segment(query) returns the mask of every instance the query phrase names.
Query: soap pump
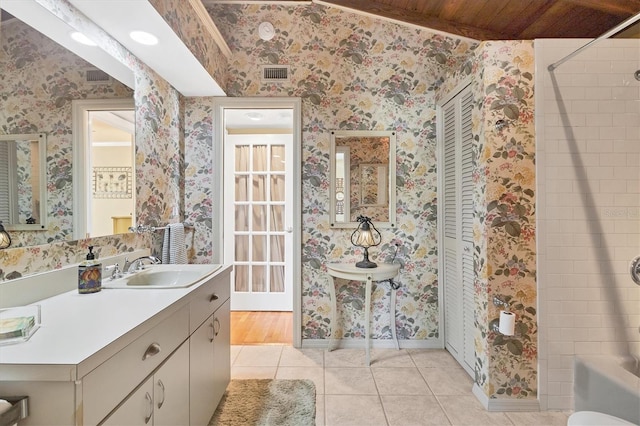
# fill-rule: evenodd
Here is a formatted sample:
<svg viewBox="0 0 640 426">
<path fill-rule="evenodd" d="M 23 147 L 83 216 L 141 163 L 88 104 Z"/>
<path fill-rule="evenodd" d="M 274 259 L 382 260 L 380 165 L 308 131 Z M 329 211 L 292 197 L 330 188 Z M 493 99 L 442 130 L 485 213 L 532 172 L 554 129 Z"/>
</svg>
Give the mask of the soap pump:
<svg viewBox="0 0 640 426">
<path fill-rule="evenodd" d="M 102 266 L 99 262 L 95 260 L 95 255 L 93 252 L 93 246 L 88 246 L 89 252 L 86 256 L 86 260 L 80 263 L 78 271 L 78 292 L 81 294 L 95 293 L 101 291 Z"/>
</svg>

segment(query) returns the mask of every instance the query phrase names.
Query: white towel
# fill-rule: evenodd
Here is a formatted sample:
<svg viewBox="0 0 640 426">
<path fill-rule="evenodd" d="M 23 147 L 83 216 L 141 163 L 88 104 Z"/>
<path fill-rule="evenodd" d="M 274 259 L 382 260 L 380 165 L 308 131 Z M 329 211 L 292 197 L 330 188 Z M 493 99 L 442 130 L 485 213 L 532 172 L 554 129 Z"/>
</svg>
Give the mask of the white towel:
<svg viewBox="0 0 640 426">
<path fill-rule="evenodd" d="M 164 237 L 162 259 L 162 264 L 186 264 L 187 260 L 184 227 L 182 223 L 167 224 L 167 229 L 165 230 Z"/>
</svg>

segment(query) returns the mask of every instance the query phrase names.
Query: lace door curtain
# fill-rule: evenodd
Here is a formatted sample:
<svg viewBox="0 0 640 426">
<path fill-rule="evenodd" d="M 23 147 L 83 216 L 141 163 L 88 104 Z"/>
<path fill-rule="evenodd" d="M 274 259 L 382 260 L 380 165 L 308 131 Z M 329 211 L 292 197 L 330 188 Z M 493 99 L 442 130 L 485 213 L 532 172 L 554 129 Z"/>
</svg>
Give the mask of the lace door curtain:
<svg viewBox="0 0 640 426">
<path fill-rule="evenodd" d="M 236 174 L 235 183 L 236 204 L 235 213 L 235 230 L 241 232 L 252 231 L 247 235 L 235 235 L 235 257 L 237 262 L 263 263 L 250 265 L 237 265 L 235 269 L 235 290 L 239 292 L 284 292 L 284 266 L 270 266 L 271 287 L 267 289 L 267 266 L 263 264 L 271 261 L 284 262 L 284 241 L 282 235 L 257 235 L 258 232 L 283 231 L 283 209 L 276 205 L 269 205 L 268 201 L 284 201 L 284 175 L 271 175 L 267 173 L 269 146 L 263 145 L 252 146 L 242 145 L 235 148 L 235 171 L 241 173 L 248 172 L 251 161 L 253 174 Z M 267 208 L 271 211 L 269 227 L 267 227 Z M 268 195 L 267 186 L 270 182 L 271 193 Z M 253 186 L 250 200 L 249 184 Z M 270 250 L 266 249 L 269 241 L 271 245 Z M 248 227 L 251 220 L 251 228 Z"/>
</svg>

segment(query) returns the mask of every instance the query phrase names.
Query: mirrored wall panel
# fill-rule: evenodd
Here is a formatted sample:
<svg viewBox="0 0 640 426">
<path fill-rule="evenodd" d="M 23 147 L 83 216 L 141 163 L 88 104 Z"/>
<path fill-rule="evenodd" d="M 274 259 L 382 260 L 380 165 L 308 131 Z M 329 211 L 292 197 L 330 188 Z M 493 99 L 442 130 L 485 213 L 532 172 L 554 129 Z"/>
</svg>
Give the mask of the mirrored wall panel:
<svg viewBox="0 0 640 426">
<path fill-rule="evenodd" d="M 396 145 L 396 132 L 386 131 L 331 131 L 330 218 L 332 227 L 348 228 L 357 226 L 357 217 L 361 215 L 371 218 L 376 226 L 395 226 L 396 190 L 396 163 L 395 159 Z"/>
</svg>

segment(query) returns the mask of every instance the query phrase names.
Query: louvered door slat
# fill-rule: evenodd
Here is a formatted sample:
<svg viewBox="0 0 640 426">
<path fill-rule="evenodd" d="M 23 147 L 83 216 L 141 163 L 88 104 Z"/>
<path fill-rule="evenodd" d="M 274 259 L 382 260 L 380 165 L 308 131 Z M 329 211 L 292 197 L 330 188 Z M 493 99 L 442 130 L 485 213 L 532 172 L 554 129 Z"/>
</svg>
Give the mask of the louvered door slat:
<svg viewBox="0 0 640 426">
<path fill-rule="evenodd" d="M 455 164 L 456 158 L 455 152 L 456 148 L 455 143 L 456 139 L 455 112 L 455 103 L 444 108 L 444 136 L 443 140 L 444 146 L 444 169 L 443 173 L 444 179 L 443 209 L 444 213 L 444 228 L 445 236 L 449 238 L 456 238 L 456 221 L 457 201 Z"/>
<path fill-rule="evenodd" d="M 445 318 L 447 328 L 446 333 L 449 350 L 458 354 L 462 353 L 463 348 L 461 306 L 459 302 L 461 295 L 458 276 L 458 270 L 457 265 L 458 259 L 457 250 L 445 249 Z"/>
<path fill-rule="evenodd" d="M 464 361 L 470 369 L 474 369 L 475 359 L 475 346 L 474 342 L 475 326 L 475 320 L 474 316 L 475 308 L 474 274 L 473 263 L 473 255 L 470 248 L 471 244 L 463 244 L 462 258 L 462 307 L 463 353 L 463 357 Z"/>
<path fill-rule="evenodd" d="M 460 141 L 461 165 L 461 182 L 460 186 L 461 202 L 461 239 L 465 242 L 473 242 L 473 216 L 474 212 L 473 197 L 473 169 L 474 165 L 473 156 L 472 112 L 473 104 L 473 99 L 470 90 L 465 90 L 461 95 L 461 113 L 460 117 L 461 137 Z"/>
<path fill-rule="evenodd" d="M 7 194 L 7 202 L 9 199 L 10 188 L 9 165 L 9 143 L 0 143 L 0 194 Z M 9 202 L 0 203 L 0 220 L 5 224 L 9 224 Z"/>
</svg>

